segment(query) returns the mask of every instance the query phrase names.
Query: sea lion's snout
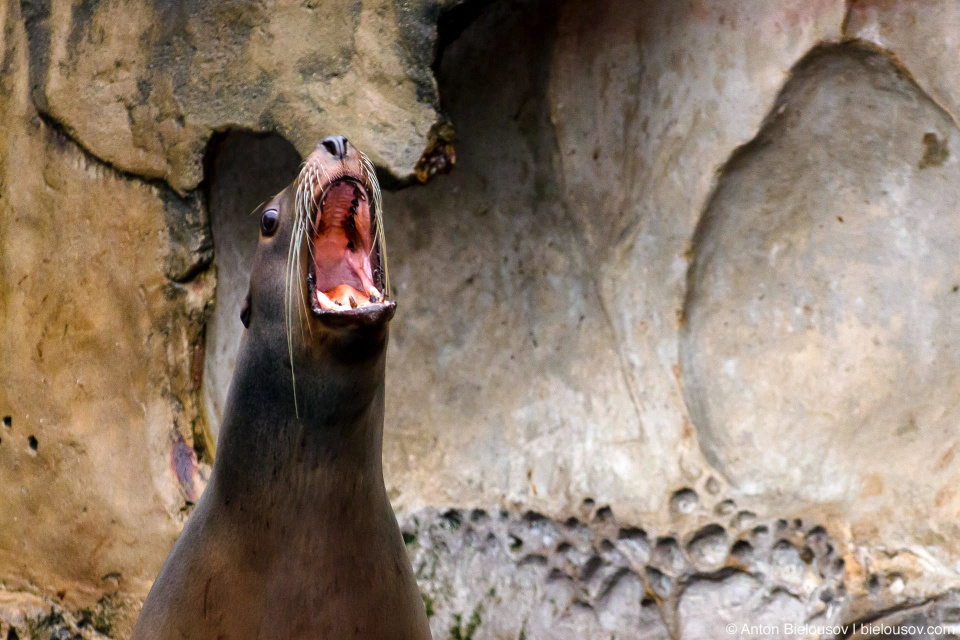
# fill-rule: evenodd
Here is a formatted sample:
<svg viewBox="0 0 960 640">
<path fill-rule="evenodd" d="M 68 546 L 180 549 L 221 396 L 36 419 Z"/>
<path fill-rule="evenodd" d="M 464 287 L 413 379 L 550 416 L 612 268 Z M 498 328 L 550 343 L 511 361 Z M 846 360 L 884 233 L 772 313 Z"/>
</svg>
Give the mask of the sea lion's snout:
<svg viewBox="0 0 960 640">
<path fill-rule="evenodd" d="M 337 159 L 342 160 L 346 158 L 348 141 L 344 136 L 331 136 L 326 138 L 325 138 L 318 143 L 318 147 L 324 148 L 328 152 Z"/>
<path fill-rule="evenodd" d="M 331 136 L 320 141 L 316 149 L 307 159 L 297 180 L 296 215 L 300 231 L 306 238 L 309 254 L 307 274 L 308 297 L 313 314 L 329 326 L 368 325 L 388 321 L 395 311 L 395 303 L 387 300 L 389 289 L 386 262 L 386 250 L 382 225 L 380 190 L 372 162 L 342 136 Z"/>
</svg>

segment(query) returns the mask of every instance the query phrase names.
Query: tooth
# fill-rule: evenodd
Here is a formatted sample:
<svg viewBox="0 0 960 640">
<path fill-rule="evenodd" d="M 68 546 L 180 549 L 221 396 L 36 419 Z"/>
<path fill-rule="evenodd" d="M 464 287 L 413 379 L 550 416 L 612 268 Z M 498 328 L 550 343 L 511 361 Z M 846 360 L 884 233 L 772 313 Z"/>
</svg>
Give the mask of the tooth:
<svg viewBox="0 0 960 640">
<path fill-rule="evenodd" d="M 377 294 L 375 293 L 371 293 L 373 294 L 369 294 L 369 301 L 372 303 L 377 303 L 379 302 L 379 298 Z"/>
<path fill-rule="evenodd" d="M 356 300 L 355 300 L 353 296 L 349 296 L 349 298 L 350 304 L 352 308 L 357 308 L 358 305 Z"/>
<path fill-rule="evenodd" d="M 376 287 L 373 282 L 362 268 L 357 271 L 359 276 L 365 292 L 368 297 L 372 295 L 378 295 L 379 293 Z"/>
<path fill-rule="evenodd" d="M 318 290 L 316 293 L 316 297 L 319 304 L 322 309 L 335 309 L 334 302 L 326 294 Z M 335 304 L 339 305 L 339 301 Z"/>
</svg>

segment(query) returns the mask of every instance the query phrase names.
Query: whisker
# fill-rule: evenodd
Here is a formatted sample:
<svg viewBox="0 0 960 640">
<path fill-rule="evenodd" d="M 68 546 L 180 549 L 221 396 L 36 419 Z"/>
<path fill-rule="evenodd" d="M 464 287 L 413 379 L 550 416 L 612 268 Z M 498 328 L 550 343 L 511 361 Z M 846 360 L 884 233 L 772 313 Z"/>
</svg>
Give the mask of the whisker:
<svg viewBox="0 0 960 640">
<path fill-rule="evenodd" d="M 309 215 L 309 203 L 312 198 L 312 189 L 315 183 L 314 169 L 304 163 L 301 168 L 295 195 L 293 227 L 288 250 L 285 279 L 284 301 L 285 311 L 285 325 L 289 357 L 291 368 L 291 377 L 296 415 L 299 419 L 299 409 L 297 400 L 293 342 L 293 307 L 295 303 L 302 337 L 303 331 L 305 307 L 303 296 L 302 275 L 300 268 L 306 219 Z"/>
<path fill-rule="evenodd" d="M 247 215 L 251 216 L 255 214 L 261 207 L 263 207 L 267 200 L 264 200 L 264 201 L 251 210 L 251 212 Z"/>
<path fill-rule="evenodd" d="M 364 153 L 360 152 L 361 161 L 366 179 L 371 191 L 376 224 L 374 243 L 380 251 L 380 266 L 383 274 L 384 288 L 384 296 L 389 297 L 391 291 L 390 287 L 385 236 L 383 225 L 382 208 L 382 196 L 374 165 Z"/>
</svg>

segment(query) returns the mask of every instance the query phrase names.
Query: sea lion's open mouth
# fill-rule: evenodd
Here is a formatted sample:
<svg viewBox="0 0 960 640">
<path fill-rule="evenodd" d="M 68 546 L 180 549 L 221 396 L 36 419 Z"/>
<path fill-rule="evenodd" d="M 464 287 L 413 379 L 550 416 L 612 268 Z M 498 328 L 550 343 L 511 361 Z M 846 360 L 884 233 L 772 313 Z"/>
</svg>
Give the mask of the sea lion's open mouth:
<svg viewBox="0 0 960 640">
<path fill-rule="evenodd" d="M 333 317 L 368 319 L 382 316 L 385 308 L 395 306 L 385 298 L 389 295 L 379 189 L 372 163 L 342 137 L 325 138 L 306 161 L 298 179 L 297 200 L 298 218 L 302 223 L 308 246 L 307 284 L 309 305 L 314 314 L 328 321 Z"/>
<path fill-rule="evenodd" d="M 371 195 L 359 179 L 352 177 L 343 177 L 331 182 L 316 195 L 310 230 L 311 258 L 309 265 L 310 300 L 315 313 L 326 311 L 344 311 L 383 302 L 384 297 L 379 250 L 375 241 L 376 222 L 372 215 Z"/>
</svg>

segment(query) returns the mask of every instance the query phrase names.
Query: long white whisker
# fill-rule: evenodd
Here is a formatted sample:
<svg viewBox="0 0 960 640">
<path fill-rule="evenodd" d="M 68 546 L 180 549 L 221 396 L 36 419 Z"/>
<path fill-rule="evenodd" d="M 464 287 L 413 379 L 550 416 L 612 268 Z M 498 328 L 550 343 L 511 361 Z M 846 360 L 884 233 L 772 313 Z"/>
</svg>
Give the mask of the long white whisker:
<svg viewBox="0 0 960 640">
<path fill-rule="evenodd" d="M 300 266 L 303 242 L 304 220 L 309 214 L 304 212 L 309 210 L 309 198 L 312 197 L 313 172 L 304 162 L 302 166 L 295 195 L 293 226 L 288 251 L 285 279 L 284 301 L 285 311 L 285 325 L 291 370 L 291 377 L 296 415 L 299 419 L 299 409 L 297 401 L 293 341 L 293 312 L 294 298 L 296 295 L 297 314 L 300 321 L 301 337 L 303 333 L 303 315 L 302 277 Z"/>
<path fill-rule="evenodd" d="M 390 297 L 390 288 L 385 236 L 382 213 L 382 196 L 379 184 L 377 179 L 374 165 L 364 153 L 360 152 L 361 159 L 366 179 L 371 191 L 376 225 L 374 243 L 379 250 L 381 267 L 383 275 L 384 287 L 384 292 L 385 297 Z"/>
</svg>

